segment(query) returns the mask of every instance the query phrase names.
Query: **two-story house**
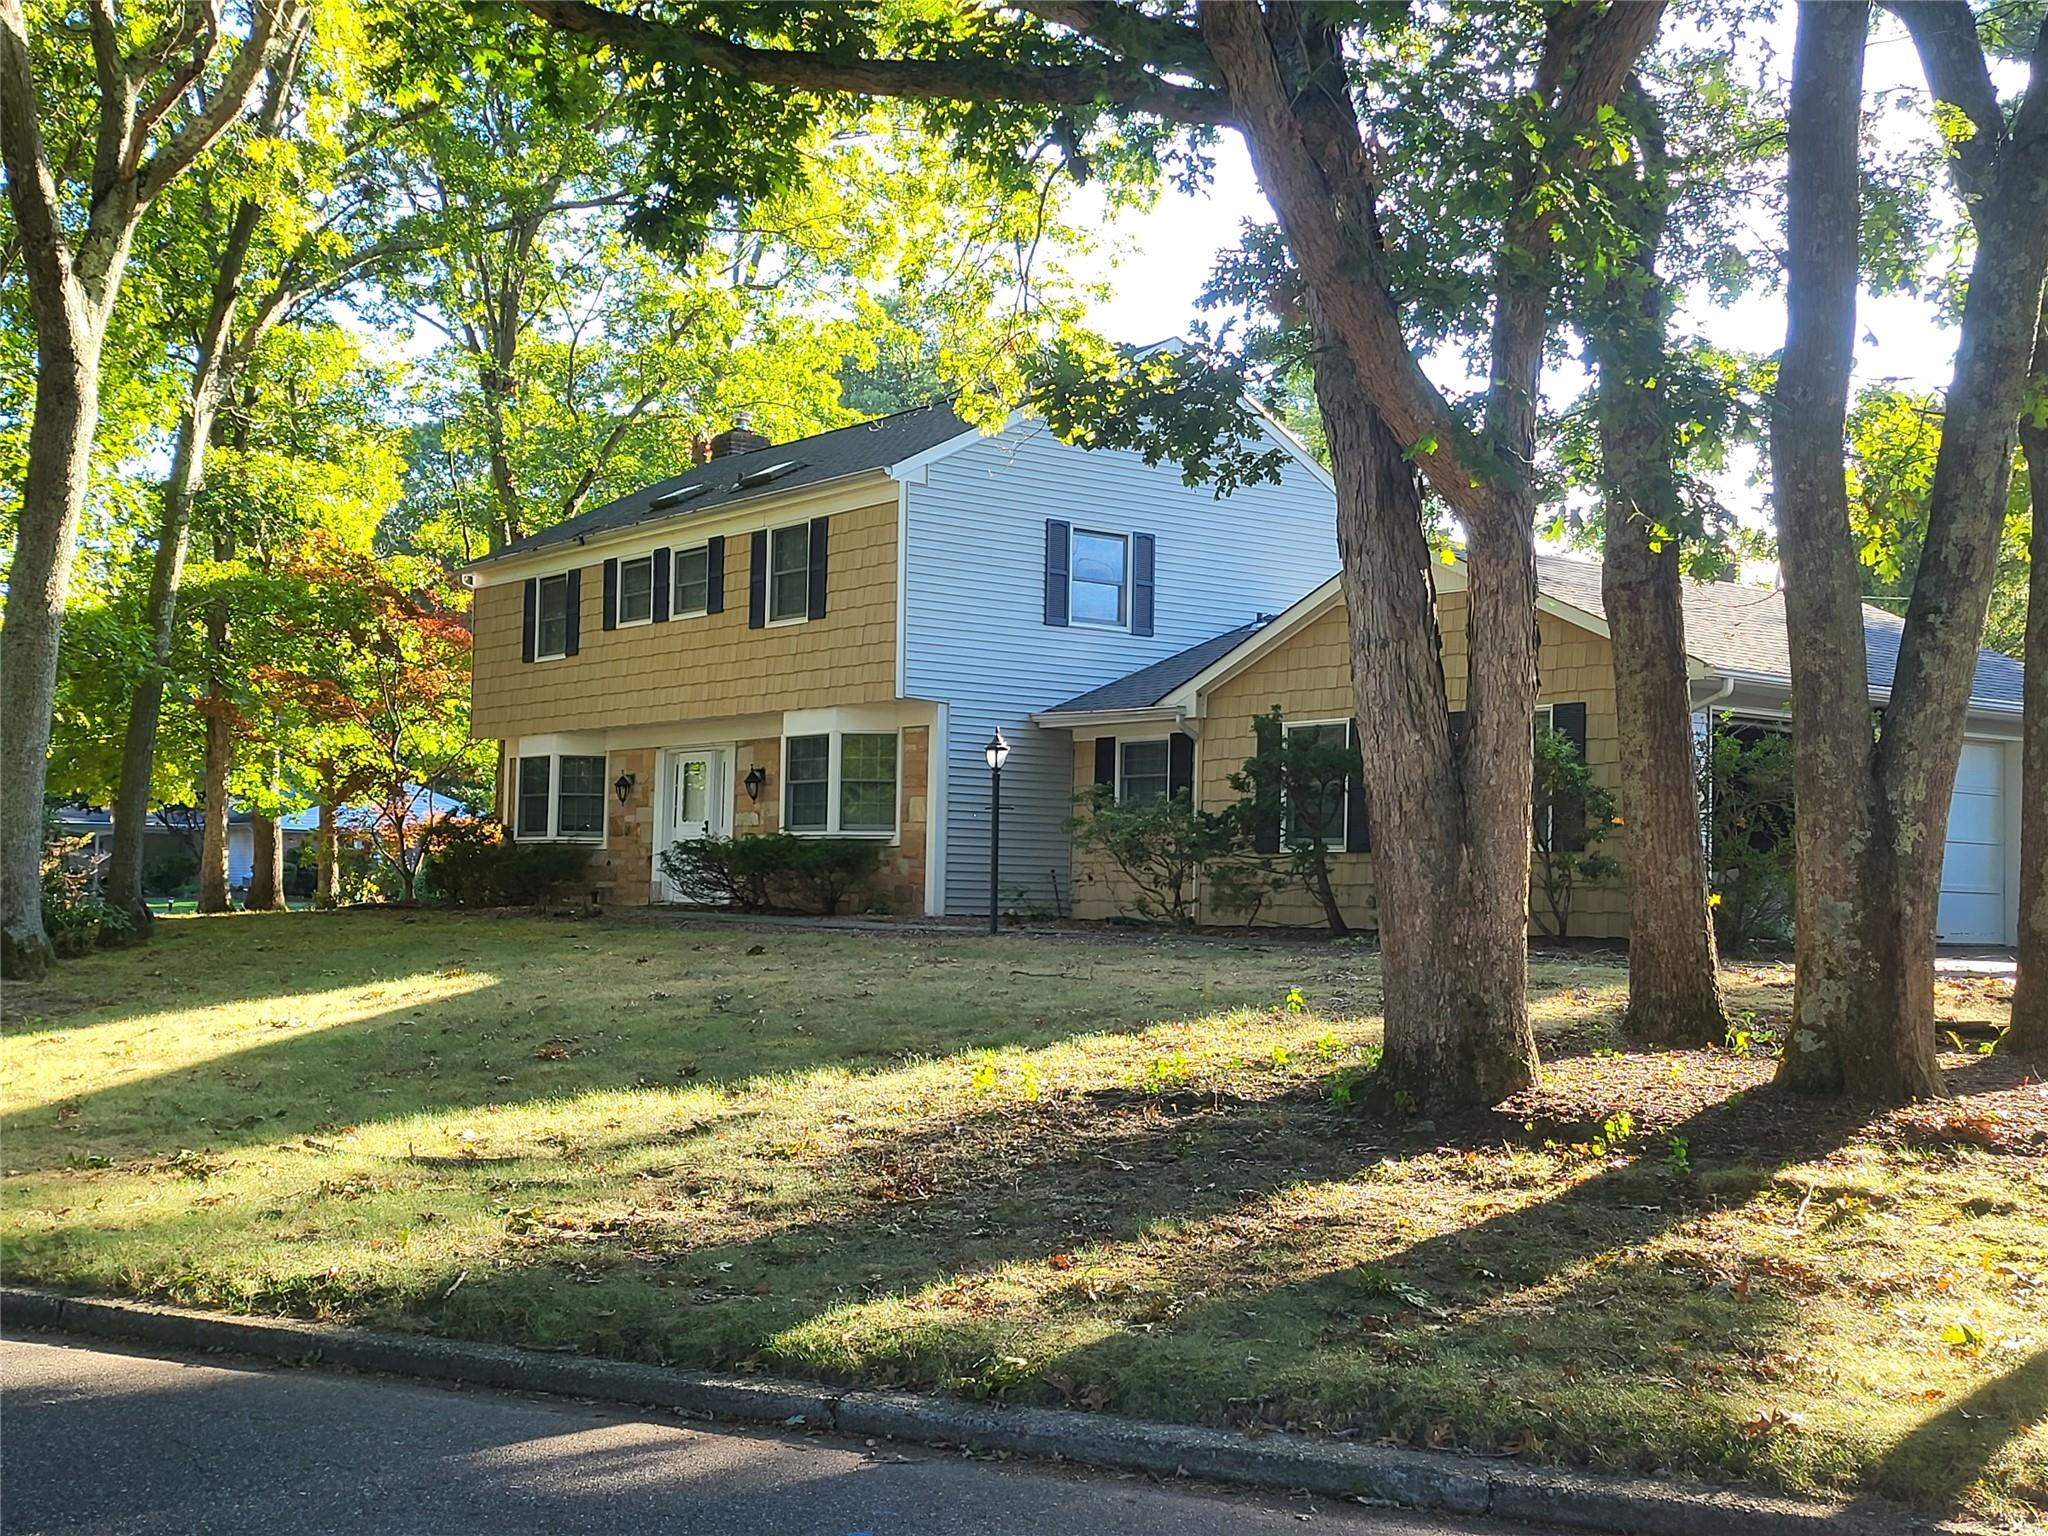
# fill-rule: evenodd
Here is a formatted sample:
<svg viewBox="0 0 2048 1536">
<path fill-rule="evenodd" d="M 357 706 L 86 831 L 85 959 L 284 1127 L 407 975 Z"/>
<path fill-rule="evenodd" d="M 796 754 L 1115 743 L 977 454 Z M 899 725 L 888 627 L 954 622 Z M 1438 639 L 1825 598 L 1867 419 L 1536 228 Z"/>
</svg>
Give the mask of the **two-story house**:
<svg viewBox="0 0 2048 1536">
<path fill-rule="evenodd" d="M 1327 474 L 1276 426 L 1272 438 L 1291 455 L 1282 479 L 1222 498 L 1131 452 L 1070 447 L 1030 417 L 985 434 L 936 404 L 779 446 L 739 429 L 715 439 L 711 461 L 506 547 L 464 572 L 474 594 L 473 731 L 500 743 L 499 813 L 518 837 L 590 843 L 593 887 L 617 904 L 667 900 L 658 854 L 677 840 L 768 831 L 874 838 L 888 845 L 877 894 L 899 913 L 986 913 L 990 801 L 983 746 L 999 728 L 1012 747 L 1003 776 L 1003 904 L 1068 909 L 1074 893 L 1066 820 L 1074 795 L 1070 733 L 1033 724 L 1032 714 L 1295 603 L 1335 564 L 1333 501 Z M 1162 736 L 1152 752 L 1162 775 L 1191 771 Z"/>
</svg>

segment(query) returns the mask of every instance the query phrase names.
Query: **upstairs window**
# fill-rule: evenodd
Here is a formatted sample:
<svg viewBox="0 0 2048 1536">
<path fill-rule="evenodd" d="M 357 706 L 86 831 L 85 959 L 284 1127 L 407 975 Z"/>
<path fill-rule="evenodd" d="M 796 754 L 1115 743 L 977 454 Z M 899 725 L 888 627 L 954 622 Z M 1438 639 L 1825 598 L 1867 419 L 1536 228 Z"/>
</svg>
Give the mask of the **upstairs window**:
<svg viewBox="0 0 2048 1536">
<path fill-rule="evenodd" d="M 710 562 L 708 545 L 676 551 L 674 557 L 672 615 L 678 617 L 702 615 L 708 612 L 710 593 Z"/>
<path fill-rule="evenodd" d="M 653 556 L 619 561 L 616 624 L 621 627 L 653 621 L 654 562 Z"/>
<path fill-rule="evenodd" d="M 1129 550 L 1126 536 L 1074 529 L 1071 542 L 1070 623 L 1122 628 L 1128 621 Z"/>
<path fill-rule="evenodd" d="M 568 646 L 570 577 L 566 573 L 539 579 L 537 587 L 535 658 L 539 660 L 556 659 L 566 656 Z"/>
<path fill-rule="evenodd" d="M 811 529 L 809 523 L 800 523 L 772 530 L 770 536 L 768 619 L 772 622 L 807 618 L 810 610 L 809 581 Z"/>
</svg>

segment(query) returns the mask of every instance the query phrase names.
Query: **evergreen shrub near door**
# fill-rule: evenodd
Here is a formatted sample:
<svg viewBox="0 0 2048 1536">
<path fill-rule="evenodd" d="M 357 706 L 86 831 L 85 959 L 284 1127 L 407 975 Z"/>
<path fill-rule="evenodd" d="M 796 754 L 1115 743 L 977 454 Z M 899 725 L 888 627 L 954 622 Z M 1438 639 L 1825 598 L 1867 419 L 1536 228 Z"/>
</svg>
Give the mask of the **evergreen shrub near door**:
<svg viewBox="0 0 2048 1536">
<path fill-rule="evenodd" d="M 498 821 L 483 820 L 438 822 L 428 833 L 425 881 L 428 892 L 453 905 L 468 907 L 536 907 L 546 905 L 582 879 L 588 866 L 590 848 L 571 843 L 511 841 Z"/>
<path fill-rule="evenodd" d="M 712 837 L 674 843 L 659 856 L 663 873 L 687 902 L 730 906 L 743 911 L 795 910 L 823 915 L 835 915 L 848 898 L 865 886 L 879 867 L 883 845 L 876 840 L 853 838 L 803 838 L 784 832 L 730 838 Z"/>
</svg>

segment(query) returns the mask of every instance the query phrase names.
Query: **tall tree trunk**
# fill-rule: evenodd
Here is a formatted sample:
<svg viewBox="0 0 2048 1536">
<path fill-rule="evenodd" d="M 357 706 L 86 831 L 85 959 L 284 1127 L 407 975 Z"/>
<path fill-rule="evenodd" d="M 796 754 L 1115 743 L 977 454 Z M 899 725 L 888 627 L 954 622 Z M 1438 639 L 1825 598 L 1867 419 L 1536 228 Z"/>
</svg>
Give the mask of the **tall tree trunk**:
<svg viewBox="0 0 2048 1536">
<path fill-rule="evenodd" d="M 2018 969 L 2009 1030 L 2003 1048 L 2048 1062 L 2048 425 L 2023 417 L 2020 432 L 2028 472 L 2031 513 L 2029 592 L 2024 643 L 2019 912 L 2018 919 Z M 2036 389 L 2048 388 L 2048 327 L 2036 340 Z"/>
<path fill-rule="evenodd" d="M 1639 301 L 1591 318 L 1588 341 L 1597 369 L 1597 410 L 1603 478 L 1602 604 L 1609 628 L 1614 673 L 1629 895 L 1629 994 L 1624 1028 L 1635 1039 L 1677 1045 L 1719 1044 L 1726 1036 L 1697 791 L 1680 570 L 1682 532 L 1689 521 L 1674 471 L 1667 377 L 1669 292 L 1656 267 L 1667 220 L 1666 157 L 1657 108 L 1638 88 L 1626 93 L 1643 143 L 1646 179 L 1623 190 L 1624 208 L 1637 242 L 1632 260 L 1642 283 Z"/>
<path fill-rule="evenodd" d="M 74 284 L 67 284 L 62 313 L 46 315 L 38 303 L 38 361 L 28 459 L 0 639 L 0 850 L 0 974 L 11 979 L 37 978 L 47 970 L 52 954 L 40 911 L 45 789 L 62 619 L 70 582 L 72 550 L 88 484 L 91 446 L 97 423 L 101 331 Z"/>
<path fill-rule="evenodd" d="M 245 907 L 251 911 L 281 911 L 286 909 L 283 884 L 284 874 L 284 841 L 280 824 L 276 817 L 259 813 L 252 816 L 253 856 L 251 881 Z"/>
<path fill-rule="evenodd" d="M 331 795 L 323 792 L 318 809 L 318 824 L 316 832 L 316 882 L 313 899 L 315 909 L 331 909 L 338 904 L 338 828 L 336 816 L 337 806 Z"/>
<path fill-rule="evenodd" d="M 1792 1027 L 1778 1079 L 1795 1089 L 1899 1101 L 1940 1091 L 1932 1034 L 1907 1024 L 1905 914 L 1893 891 L 1892 830 L 1877 780 L 1858 567 L 1849 534 L 1843 442 L 1853 349 L 1858 266 L 1861 87 L 1869 11 L 1866 4 L 1805 2 L 1799 6 L 1788 129 L 1787 335 L 1773 405 L 1770 440 L 1774 498 L 1785 577 L 1792 692 L 1797 855 L 1795 994 Z"/>
<path fill-rule="evenodd" d="M 113 817 L 112 847 L 106 877 L 107 901 L 127 913 L 138 931 L 147 932 L 153 922 L 142 890 L 145 836 L 151 804 L 155 754 L 168 668 L 175 639 L 176 599 L 188 548 L 191 509 L 202 482 L 206 438 L 212 433 L 216 400 L 209 366 L 203 365 L 180 425 L 170 476 L 164 489 L 145 617 L 151 636 L 151 661 L 131 698 Z"/>
<path fill-rule="evenodd" d="M 142 892 L 143 846 L 166 679 L 176 632 L 177 597 L 187 552 L 192 511 L 204 482 L 206 456 L 215 434 L 218 408 L 239 369 L 231 342 L 251 244 L 264 210 L 255 202 L 241 202 L 230 220 L 199 336 L 193 374 L 179 428 L 170 475 L 164 489 L 146 611 L 151 640 L 151 660 L 130 701 L 113 822 L 113 843 L 107 877 L 107 900 L 127 912 L 137 929 L 146 933 L 152 920 Z M 261 120 L 273 132 L 289 89 L 290 69 L 275 71 Z"/>
<path fill-rule="evenodd" d="M 1951 168 L 1975 224 L 1976 248 L 1923 539 L 1883 726 L 1873 746 L 1856 559 L 1847 523 L 1841 447 L 1854 328 L 1863 5 L 1802 4 L 1789 120 L 1788 333 L 1772 430 L 1773 472 L 1787 582 L 1787 614 L 1793 678 L 1799 968 L 1793 1026 L 1780 1081 L 1890 1104 L 1940 1092 L 1933 1015 L 1935 941 L 1944 835 L 2005 510 L 2018 420 L 2033 355 L 2048 257 L 2048 80 L 2035 79 L 2009 121 L 1997 104 L 1967 6 L 1902 7 L 1937 98 L 1971 118 L 1976 132 L 1958 145 Z"/>
<path fill-rule="evenodd" d="M 1501 739 L 1499 720 L 1518 690 L 1534 691 L 1533 558 L 1517 581 L 1511 568 L 1472 573 L 1469 622 L 1522 637 L 1520 678 L 1510 677 L 1506 706 L 1496 702 L 1458 745 L 1452 739 L 1420 488 L 1393 435 L 1366 402 L 1342 348 L 1322 344 L 1315 355 L 1317 393 L 1335 464 L 1339 537 L 1366 792 L 1372 822 L 1385 1023 L 1383 1070 L 1388 1089 L 1418 1104 L 1496 1102 L 1535 1081 L 1536 1053 L 1526 1005 L 1529 800 L 1528 707 L 1521 708 L 1520 751 Z M 1489 689 L 1475 676 L 1468 693 L 1474 707 Z M 1493 678 L 1490 698 L 1502 695 L 1502 679 Z"/>
<path fill-rule="evenodd" d="M 229 844 L 229 780 L 234 758 L 234 732 L 225 691 L 225 661 L 228 621 L 225 605 L 217 601 L 208 605 L 206 626 L 207 678 L 204 761 L 201 794 L 203 826 L 197 909 L 202 913 L 222 913 L 231 910 Z M 232 538 L 216 537 L 215 557 L 222 560 L 232 557 L 234 545 Z"/>
</svg>

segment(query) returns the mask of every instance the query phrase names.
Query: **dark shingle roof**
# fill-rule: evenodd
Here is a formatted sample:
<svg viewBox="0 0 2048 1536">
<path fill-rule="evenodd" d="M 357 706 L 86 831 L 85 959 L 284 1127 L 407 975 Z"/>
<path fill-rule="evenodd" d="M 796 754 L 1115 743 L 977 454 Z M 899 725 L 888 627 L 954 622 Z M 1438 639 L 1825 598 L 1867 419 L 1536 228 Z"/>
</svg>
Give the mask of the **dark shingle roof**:
<svg viewBox="0 0 2048 1536">
<path fill-rule="evenodd" d="M 617 531 L 641 523 L 720 510 L 749 498 L 773 495 L 891 466 L 971 430 L 947 405 L 935 403 L 790 442 L 723 457 L 635 491 L 512 544 L 488 558 L 495 560 L 539 551 L 593 534 Z M 786 473 L 752 486 L 739 483 L 745 476 L 785 464 L 796 465 Z M 698 485 L 704 490 L 657 507 L 656 502 Z"/>
<path fill-rule="evenodd" d="M 1272 621 L 1263 615 L 1249 623 L 1206 640 L 1144 668 L 1057 705 L 1045 712 L 1092 712 L 1149 708 L 1195 677 Z"/>
<path fill-rule="evenodd" d="M 1687 582 L 1683 585 L 1687 652 L 1716 669 L 1790 682 L 1789 651 L 1782 590 L 1730 584 Z M 1134 710 L 1152 707 L 1266 627 L 1264 618 L 1212 638 L 1051 708 L 1046 713 Z M 1599 563 L 1554 556 L 1537 557 L 1539 588 L 1544 595 L 1593 615 L 1604 615 Z M 1897 616 L 1866 604 L 1863 608 L 1868 677 L 1871 689 L 1886 692 L 1892 687 L 1904 622 Z M 2021 704 L 2022 664 L 1998 652 L 1979 650 L 1971 705 L 2018 708 Z"/>
<path fill-rule="evenodd" d="M 1687 583 L 1683 584 L 1687 652 L 1716 669 L 1756 674 L 1790 683 L 1789 643 L 1782 590 L 1725 583 Z M 1543 555 L 1537 560 L 1539 587 L 1547 595 L 1593 614 L 1603 613 L 1598 563 Z M 1863 609 L 1868 680 L 1872 690 L 1889 691 L 1893 683 L 1904 623 L 1899 616 L 1866 604 Z M 2022 666 L 1999 652 L 1979 650 L 1972 691 L 1972 704 L 2017 707 L 2021 704 Z"/>
</svg>

